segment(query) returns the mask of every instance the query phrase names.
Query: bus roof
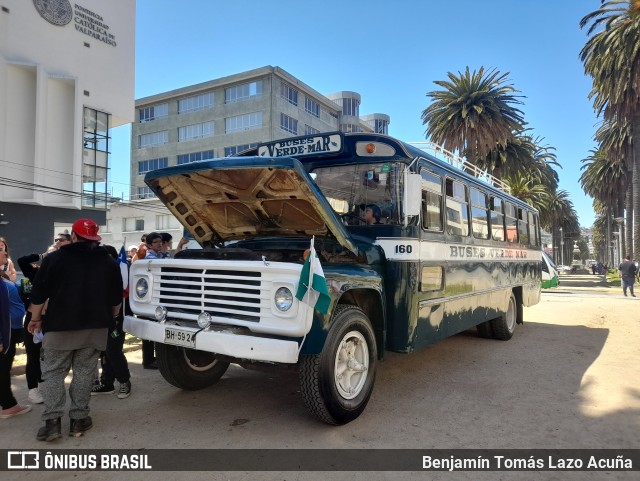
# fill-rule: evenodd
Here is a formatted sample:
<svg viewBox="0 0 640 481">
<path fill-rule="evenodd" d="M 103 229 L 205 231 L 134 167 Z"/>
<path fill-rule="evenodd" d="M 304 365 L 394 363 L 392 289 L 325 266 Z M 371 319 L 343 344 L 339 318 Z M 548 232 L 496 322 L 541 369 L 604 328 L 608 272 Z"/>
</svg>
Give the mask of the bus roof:
<svg viewBox="0 0 640 481">
<path fill-rule="evenodd" d="M 255 147 L 241 152 L 236 156 L 291 157 L 297 158 L 311 170 L 324 165 L 333 164 L 332 159 L 337 163 L 346 158 L 357 158 L 359 162 L 371 162 L 378 158 L 385 158 L 412 164 L 419 158 L 423 158 L 437 165 L 444 170 L 461 176 L 468 180 L 493 192 L 505 195 L 521 206 L 531 210 L 536 210 L 518 198 L 511 196 L 509 187 L 506 183 L 458 156 L 431 142 L 407 143 L 383 134 L 361 133 L 328 132 L 304 136 L 286 138 L 259 144 Z"/>
</svg>

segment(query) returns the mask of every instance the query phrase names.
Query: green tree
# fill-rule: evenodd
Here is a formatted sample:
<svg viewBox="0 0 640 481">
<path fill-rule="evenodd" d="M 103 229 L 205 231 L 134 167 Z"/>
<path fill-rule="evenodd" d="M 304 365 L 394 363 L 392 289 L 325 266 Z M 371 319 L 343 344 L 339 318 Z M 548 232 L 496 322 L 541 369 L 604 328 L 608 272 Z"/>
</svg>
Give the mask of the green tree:
<svg viewBox="0 0 640 481">
<path fill-rule="evenodd" d="M 586 73 L 593 78 L 593 88 L 590 94 L 596 111 L 599 115 L 603 114 L 606 121 L 623 123 L 628 122 L 631 127 L 631 138 L 636 140 L 633 144 L 633 160 L 631 164 L 632 202 L 626 207 L 633 210 L 633 251 L 640 254 L 640 175 L 640 110 L 640 0 L 601 0 L 601 7 L 585 16 L 580 23 L 581 29 L 589 25 L 587 33 L 590 37 L 581 51 L 580 57 L 584 64 Z"/>
<path fill-rule="evenodd" d="M 581 161 L 585 164 L 581 168 L 583 172 L 579 180 L 584 191 L 593 198 L 601 202 L 602 205 L 606 207 L 605 215 L 607 224 L 606 235 L 607 242 L 611 242 L 611 222 L 613 218 L 622 216 L 624 211 L 624 199 L 626 190 L 627 176 L 626 164 L 610 160 L 602 150 L 591 150 L 591 155 Z M 625 243 L 623 241 L 623 251 L 625 247 Z"/>
<path fill-rule="evenodd" d="M 432 141 L 453 152 L 457 151 L 471 163 L 476 163 L 497 147 L 506 147 L 508 142 L 513 138 L 514 132 L 520 131 L 524 126 L 523 112 L 515 106 L 522 104 L 515 88 L 509 84 L 508 75 L 493 69 L 485 73 L 484 67 L 472 72 L 468 66 L 464 73 L 455 74 L 448 72 L 449 81 L 435 81 L 443 90 L 429 92 L 427 96 L 433 101 L 422 113 L 423 124 L 427 125 L 426 136 Z"/>
</svg>

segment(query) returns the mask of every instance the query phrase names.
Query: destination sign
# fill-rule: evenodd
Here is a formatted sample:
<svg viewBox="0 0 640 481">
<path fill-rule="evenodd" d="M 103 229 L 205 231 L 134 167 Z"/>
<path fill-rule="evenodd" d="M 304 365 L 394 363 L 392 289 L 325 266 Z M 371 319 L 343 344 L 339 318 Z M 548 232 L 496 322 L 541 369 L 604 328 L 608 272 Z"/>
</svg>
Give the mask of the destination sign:
<svg viewBox="0 0 640 481">
<path fill-rule="evenodd" d="M 266 157 L 276 157 L 299 156 L 323 154 L 340 152 L 342 148 L 342 138 L 340 134 L 332 134 L 330 135 L 319 135 L 311 137 L 288 139 L 262 145 L 258 147 L 258 155 Z"/>
</svg>

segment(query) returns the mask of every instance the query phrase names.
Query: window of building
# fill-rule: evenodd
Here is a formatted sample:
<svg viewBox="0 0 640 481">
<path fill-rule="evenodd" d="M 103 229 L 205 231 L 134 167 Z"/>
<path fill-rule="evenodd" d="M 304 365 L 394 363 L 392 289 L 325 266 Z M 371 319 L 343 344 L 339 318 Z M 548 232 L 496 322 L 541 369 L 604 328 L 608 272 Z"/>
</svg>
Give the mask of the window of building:
<svg viewBox="0 0 640 481">
<path fill-rule="evenodd" d="M 389 122 L 385 120 L 377 119 L 376 120 L 375 118 L 373 127 L 374 133 L 387 135 L 388 133 L 388 126 Z"/>
<path fill-rule="evenodd" d="M 506 237 L 508 242 L 513 243 L 518 242 L 518 232 L 517 215 L 516 208 L 510 203 L 504 202 L 505 215 Z"/>
<path fill-rule="evenodd" d="M 491 197 L 491 221 L 492 239 L 499 241 L 504 241 L 505 239 L 504 221 L 503 204 L 501 199 L 496 197 Z"/>
<path fill-rule="evenodd" d="M 471 187 L 471 201 L 472 229 L 474 237 L 482 239 L 489 239 L 489 211 L 487 199 L 487 194 Z"/>
<path fill-rule="evenodd" d="M 357 99 L 349 98 L 342 98 L 342 110 L 343 108 L 342 114 L 352 116 L 359 117 L 359 102 Z"/>
<path fill-rule="evenodd" d="M 167 156 L 162 158 L 159 158 L 147 160 L 139 161 L 138 164 L 138 175 L 154 170 L 167 167 L 168 165 L 168 160 Z"/>
<path fill-rule="evenodd" d="M 298 105 L 298 90 L 283 82 L 280 89 L 281 97 L 288 101 L 290 103 L 296 106 Z"/>
<path fill-rule="evenodd" d="M 123 232 L 144 231 L 144 218 L 136 217 L 130 217 L 126 218 L 123 218 Z"/>
<path fill-rule="evenodd" d="M 318 118 L 320 117 L 320 104 L 307 96 L 305 96 L 305 111 L 309 113 Z"/>
<path fill-rule="evenodd" d="M 178 133 L 178 139 L 180 142 L 198 139 L 213 136 L 214 132 L 214 125 L 213 121 L 207 122 L 180 127 L 179 126 Z"/>
<path fill-rule="evenodd" d="M 260 96 L 262 95 L 263 82 L 261 80 L 253 82 L 242 84 L 231 87 L 225 88 L 225 103 L 231 103 L 243 101 L 253 97 Z"/>
<path fill-rule="evenodd" d="M 443 227 L 442 220 L 442 181 L 440 176 L 434 173 L 424 170 L 421 171 L 422 181 L 422 227 L 428 230 L 441 232 Z"/>
<path fill-rule="evenodd" d="M 181 154 L 177 156 L 177 163 L 178 165 L 190 163 L 205 160 L 209 160 L 214 158 L 214 150 L 208 150 L 206 151 L 196 152 L 185 154 Z"/>
<path fill-rule="evenodd" d="M 171 214 L 164 214 L 162 215 L 156 215 L 156 231 L 162 231 L 179 228 L 180 224 L 178 220 Z"/>
<path fill-rule="evenodd" d="M 168 143 L 168 131 L 160 131 L 146 134 L 142 134 L 138 136 L 138 148 L 146 148 L 154 146 Z"/>
<path fill-rule="evenodd" d="M 226 157 L 230 156 L 235 155 L 248 149 L 257 147 L 258 143 L 252 143 L 250 144 L 246 144 L 228 147 L 224 147 L 224 156 Z"/>
<path fill-rule="evenodd" d="M 341 124 L 341 129 L 343 132 L 350 133 L 355 133 L 362 132 L 362 130 L 359 125 L 349 124 Z"/>
<path fill-rule="evenodd" d="M 145 187 L 137 187 L 137 194 L 136 198 L 139 199 L 155 198 L 155 195 L 151 188 L 147 186 L 143 186 Z"/>
<path fill-rule="evenodd" d="M 185 98 L 178 101 L 178 113 L 181 114 L 194 111 L 201 110 L 213 107 L 214 97 L 212 92 L 202 94 Z"/>
<path fill-rule="evenodd" d="M 247 114 L 231 117 L 225 119 L 225 132 L 230 133 L 245 130 L 256 129 L 262 127 L 262 112 L 254 112 Z"/>
<path fill-rule="evenodd" d="M 298 120 L 288 116 L 281 112 L 280 119 L 280 125 L 281 129 L 294 134 L 298 134 Z"/>
<path fill-rule="evenodd" d="M 305 124 L 305 135 L 310 135 L 319 134 L 320 132 L 321 131 L 310 126 Z"/>
<path fill-rule="evenodd" d="M 446 179 L 445 185 L 446 187 L 446 206 L 447 228 L 447 233 L 452 235 L 469 236 L 468 202 L 466 185 L 452 179 Z"/>
<path fill-rule="evenodd" d="M 146 107 L 139 109 L 139 122 L 143 123 L 161 118 L 168 116 L 168 103 L 156 105 L 154 106 Z"/>
</svg>

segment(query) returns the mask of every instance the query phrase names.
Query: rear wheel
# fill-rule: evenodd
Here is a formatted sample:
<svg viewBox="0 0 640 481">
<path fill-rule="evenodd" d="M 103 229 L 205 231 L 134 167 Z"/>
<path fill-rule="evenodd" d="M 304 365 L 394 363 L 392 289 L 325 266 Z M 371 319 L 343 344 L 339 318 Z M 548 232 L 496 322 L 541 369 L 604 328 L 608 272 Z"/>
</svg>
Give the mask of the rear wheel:
<svg viewBox="0 0 640 481">
<path fill-rule="evenodd" d="M 179 388 L 187 390 L 199 390 L 215 384 L 224 374 L 229 367 L 229 363 L 217 360 L 213 353 L 156 343 L 156 354 L 159 371 L 166 381 Z"/>
<path fill-rule="evenodd" d="M 490 321 L 493 333 L 493 337 L 500 340 L 509 340 L 514 335 L 518 314 L 518 305 L 514 293 L 511 292 L 506 312 L 499 317 Z"/>
<path fill-rule="evenodd" d="M 357 418 L 364 410 L 370 398 L 374 386 L 377 351 L 374 334 L 369 320 L 362 310 L 356 307 L 344 305 L 337 307 L 332 320 L 332 326 L 321 354 L 301 357 L 299 372 L 301 390 L 306 407 L 315 417 L 329 424 L 345 424 Z"/>
</svg>

